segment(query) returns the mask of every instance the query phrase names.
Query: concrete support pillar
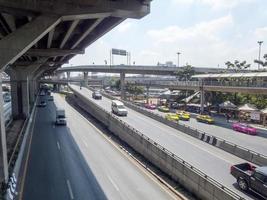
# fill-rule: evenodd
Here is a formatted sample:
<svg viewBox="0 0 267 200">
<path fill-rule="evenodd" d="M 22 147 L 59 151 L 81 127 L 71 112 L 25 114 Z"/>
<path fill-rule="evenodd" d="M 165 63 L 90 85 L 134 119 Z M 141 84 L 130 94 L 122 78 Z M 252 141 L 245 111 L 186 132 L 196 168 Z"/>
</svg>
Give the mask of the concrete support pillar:
<svg viewBox="0 0 267 200">
<path fill-rule="evenodd" d="M 85 88 L 86 87 L 88 86 L 88 72 L 84 72 L 84 84 L 83 82 Z"/>
<path fill-rule="evenodd" d="M 66 72 L 67 74 L 67 80 L 69 83 L 70 77 L 70 72 Z"/>
<path fill-rule="evenodd" d="M 30 90 L 34 90 L 34 84 L 33 87 L 31 83 L 32 81 L 30 80 L 34 80 L 32 73 L 36 70 L 36 65 L 31 65 L 33 66 L 23 67 L 17 67 L 13 66 L 8 68 L 8 70 L 6 70 L 10 77 L 11 86 L 12 108 L 12 113 L 14 118 L 19 118 L 23 119 L 29 116 L 30 110 L 30 103 L 33 103 L 35 98 L 34 91 L 30 91 Z"/>
<path fill-rule="evenodd" d="M 1 142 L 0 155 L 0 182 L 3 183 L 7 183 L 8 181 L 8 168 L 7 155 L 6 138 L 5 122 L 3 108 L 4 103 L 3 99 L 2 90 L 2 81 L 0 76 L 0 79 L 0 116 L 0 132 L 1 136 L 0 138 Z"/>
<path fill-rule="evenodd" d="M 146 87 L 146 95 L 147 93 L 146 98 L 146 103 L 149 104 L 149 88 L 151 87 L 147 86 Z"/>
<path fill-rule="evenodd" d="M 11 89 L 12 107 L 12 113 L 14 118 L 26 118 L 29 114 L 30 109 L 29 94 L 29 80 L 27 76 L 25 79 L 16 80 L 16 79 L 11 78 Z"/>
<path fill-rule="evenodd" d="M 31 76 L 29 83 L 29 102 L 31 107 L 32 107 L 36 99 L 38 90 L 37 89 L 37 83 L 36 79 L 35 79 L 32 77 Z"/>
<path fill-rule="evenodd" d="M 121 73 L 120 74 L 120 85 L 121 95 L 121 99 L 124 100 L 126 99 L 125 88 L 125 73 L 123 72 Z"/>
<path fill-rule="evenodd" d="M 200 95 L 200 112 L 203 113 L 204 111 L 205 96 L 204 88 L 203 85 L 203 81 L 201 80 Z"/>
</svg>

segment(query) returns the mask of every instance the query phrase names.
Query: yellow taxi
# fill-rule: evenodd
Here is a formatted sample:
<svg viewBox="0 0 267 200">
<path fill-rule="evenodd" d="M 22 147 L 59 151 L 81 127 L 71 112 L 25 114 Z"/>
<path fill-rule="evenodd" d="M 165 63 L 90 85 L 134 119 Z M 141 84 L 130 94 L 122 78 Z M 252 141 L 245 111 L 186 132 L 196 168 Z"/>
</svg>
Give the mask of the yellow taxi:
<svg viewBox="0 0 267 200">
<path fill-rule="evenodd" d="M 165 115 L 165 119 L 172 121 L 178 121 L 179 120 L 179 116 L 175 113 L 169 113 Z"/>
<path fill-rule="evenodd" d="M 197 116 L 196 120 L 199 122 L 208 123 L 209 124 L 213 124 L 214 122 L 214 120 L 211 116 L 207 115 L 201 115 L 201 114 Z"/>
<path fill-rule="evenodd" d="M 177 111 L 176 113 L 179 117 L 179 119 L 186 121 L 188 121 L 190 118 L 190 113 L 185 111 Z"/>
</svg>

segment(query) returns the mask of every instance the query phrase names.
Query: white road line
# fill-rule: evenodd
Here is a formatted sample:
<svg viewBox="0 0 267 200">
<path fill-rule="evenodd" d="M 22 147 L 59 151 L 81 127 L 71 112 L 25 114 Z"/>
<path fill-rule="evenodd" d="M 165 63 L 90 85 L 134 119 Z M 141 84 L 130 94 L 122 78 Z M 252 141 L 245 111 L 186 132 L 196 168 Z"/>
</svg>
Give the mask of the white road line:
<svg viewBox="0 0 267 200">
<path fill-rule="evenodd" d="M 194 142 L 188 141 L 187 142 L 196 147 L 212 155 L 217 158 L 222 160 L 230 164 L 233 164 L 233 161 L 227 160 L 226 159 L 221 157 L 221 156 L 214 153 L 213 152 L 206 149 L 202 147 L 197 144 L 192 143 Z M 174 134 L 171 134 L 171 135 L 180 139 L 180 137 Z M 222 156 L 224 156 L 223 154 Z"/>
<path fill-rule="evenodd" d="M 60 151 L 60 146 L 59 142 L 57 142 L 57 146 Z"/>
<path fill-rule="evenodd" d="M 53 128 L 55 128 L 55 125 L 53 125 Z"/>
<path fill-rule="evenodd" d="M 70 197 L 71 199 L 75 199 L 74 198 L 72 190 L 70 183 L 70 182 L 67 178 L 67 182 L 66 180 L 68 188 Z"/>
<path fill-rule="evenodd" d="M 88 146 L 87 141 L 86 143 L 83 139 L 84 146 L 85 145 L 87 148 Z"/>
<path fill-rule="evenodd" d="M 109 175 L 108 178 L 117 191 L 119 191 L 119 188 L 116 184 Z"/>
</svg>

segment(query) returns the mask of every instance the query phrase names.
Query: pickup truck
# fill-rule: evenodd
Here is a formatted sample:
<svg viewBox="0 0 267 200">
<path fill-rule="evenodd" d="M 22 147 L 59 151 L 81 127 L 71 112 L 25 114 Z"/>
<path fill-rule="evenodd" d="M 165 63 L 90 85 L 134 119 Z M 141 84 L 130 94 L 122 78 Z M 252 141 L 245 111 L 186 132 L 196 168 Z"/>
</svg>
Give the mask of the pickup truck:
<svg viewBox="0 0 267 200">
<path fill-rule="evenodd" d="M 265 199 L 267 199 L 267 166 L 259 167 L 254 166 L 248 163 L 243 163 L 241 164 L 233 165 L 230 170 L 231 174 L 236 178 L 238 185 L 241 190 L 246 191 L 250 190 L 256 193 Z"/>
</svg>

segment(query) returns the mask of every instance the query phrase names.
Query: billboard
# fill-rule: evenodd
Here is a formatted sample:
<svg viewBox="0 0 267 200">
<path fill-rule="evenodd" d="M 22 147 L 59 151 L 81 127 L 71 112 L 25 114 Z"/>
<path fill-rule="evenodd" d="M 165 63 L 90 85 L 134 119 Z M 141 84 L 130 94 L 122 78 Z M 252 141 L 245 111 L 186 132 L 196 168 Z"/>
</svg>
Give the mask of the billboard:
<svg viewBox="0 0 267 200">
<path fill-rule="evenodd" d="M 113 55 L 117 55 L 126 56 L 127 55 L 127 51 L 126 50 L 116 49 L 112 49 L 112 53 Z"/>
</svg>

